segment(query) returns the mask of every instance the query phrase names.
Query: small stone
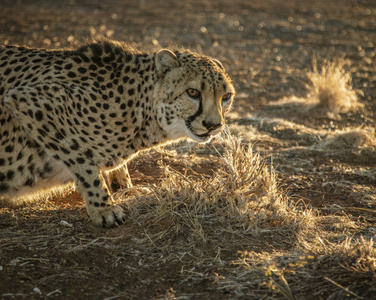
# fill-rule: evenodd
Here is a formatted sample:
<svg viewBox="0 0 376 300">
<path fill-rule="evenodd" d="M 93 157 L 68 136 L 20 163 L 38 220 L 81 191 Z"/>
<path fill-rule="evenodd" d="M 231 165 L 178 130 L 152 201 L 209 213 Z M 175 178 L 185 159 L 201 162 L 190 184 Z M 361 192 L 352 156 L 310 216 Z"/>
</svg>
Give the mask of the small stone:
<svg viewBox="0 0 376 300">
<path fill-rule="evenodd" d="M 71 228 L 73 227 L 73 225 L 64 220 L 61 220 L 60 223 L 61 226 L 63 226 Z"/>
</svg>

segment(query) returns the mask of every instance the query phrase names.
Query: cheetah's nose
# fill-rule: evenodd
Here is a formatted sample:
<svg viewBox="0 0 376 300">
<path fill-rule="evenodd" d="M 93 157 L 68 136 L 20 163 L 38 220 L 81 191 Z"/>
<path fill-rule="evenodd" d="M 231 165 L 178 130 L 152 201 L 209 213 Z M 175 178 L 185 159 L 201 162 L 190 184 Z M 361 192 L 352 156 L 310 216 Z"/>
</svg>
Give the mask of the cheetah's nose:
<svg viewBox="0 0 376 300">
<path fill-rule="evenodd" d="M 222 123 L 215 124 L 210 122 L 205 122 L 207 121 L 203 120 L 202 123 L 204 127 L 210 131 L 212 131 L 216 129 L 221 127 L 222 125 Z"/>
</svg>

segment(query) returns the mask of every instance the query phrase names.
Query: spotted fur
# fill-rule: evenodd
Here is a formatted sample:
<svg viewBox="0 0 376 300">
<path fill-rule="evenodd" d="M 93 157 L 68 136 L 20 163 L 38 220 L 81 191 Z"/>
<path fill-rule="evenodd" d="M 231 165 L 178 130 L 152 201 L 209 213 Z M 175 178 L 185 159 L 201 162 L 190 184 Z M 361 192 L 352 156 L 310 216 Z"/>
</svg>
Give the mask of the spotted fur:
<svg viewBox="0 0 376 300">
<path fill-rule="evenodd" d="M 224 117 L 230 106 L 235 92 L 232 84 L 222 65 L 216 60 L 187 51 L 171 51 L 166 49 L 153 53 L 140 52 L 124 44 L 108 40 L 101 40 L 72 51 L 53 51 L 6 46 L 0 48 L 0 193 L 3 198 L 17 198 L 23 195 L 74 181 L 78 190 L 83 196 L 89 216 L 96 225 L 111 226 L 124 222 L 124 215 L 120 207 L 110 205 L 110 196 L 106 184 L 101 179 L 100 173 L 123 164 L 139 151 L 177 139 L 189 137 L 198 142 L 206 142 L 223 129 Z"/>
</svg>

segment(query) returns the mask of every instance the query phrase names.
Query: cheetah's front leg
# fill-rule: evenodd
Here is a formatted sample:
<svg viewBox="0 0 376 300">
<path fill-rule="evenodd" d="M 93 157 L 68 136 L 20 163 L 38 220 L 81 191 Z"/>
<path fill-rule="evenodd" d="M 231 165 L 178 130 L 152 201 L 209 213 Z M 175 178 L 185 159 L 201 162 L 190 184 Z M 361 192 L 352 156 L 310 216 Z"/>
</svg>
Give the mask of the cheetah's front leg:
<svg viewBox="0 0 376 300">
<path fill-rule="evenodd" d="M 95 162 L 95 153 L 91 152 L 90 148 L 81 147 L 77 141 L 79 132 L 68 118 L 72 118 L 74 113 L 70 107 L 75 100 L 85 95 L 85 89 L 77 86 L 50 82 L 49 84 L 21 87 L 12 89 L 4 96 L 4 102 L 5 106 L 16 120 L 18 120 L 27 134 L 46 150 L 46 152 L 57 160 L 62 161 L 72 174 L 75 179 L 76 185 L 79 191 L 83 195 L 89 216 L 96 225 L 110 227 L 124 222 L 124 214 L 119 206 L 111 206 L 109 203 L 109 195 L 106 186 L 101 182 L 99 169 Z"/>
<path fill-rule="evenodd" d="M 126 161 L 123 164 L 114 170 L 107 171 L 103 172 L 103 176 L 106 183 L 109 191 L 113 193 L 120 188 L 127 189 L 133 187 Z"/>
<path fill-rule="evenodd" d="M 98 167 L 92 166 L 87 166 L 87 165 L 81 168 L 73 168 L 70 166 L 71 171 L 73 171 L 76 182 L 77 189 L 83 196 L 89 216 L 94 224 L 98 226 L 109 227 L 115 226 L 124 223 L 125 216 L 121 207 L 111 205 L 108 203 L 110 199 L 106 185 L 100 180 Z M 82 160 L 82 157 L 77 160 Z"/>
</svg>

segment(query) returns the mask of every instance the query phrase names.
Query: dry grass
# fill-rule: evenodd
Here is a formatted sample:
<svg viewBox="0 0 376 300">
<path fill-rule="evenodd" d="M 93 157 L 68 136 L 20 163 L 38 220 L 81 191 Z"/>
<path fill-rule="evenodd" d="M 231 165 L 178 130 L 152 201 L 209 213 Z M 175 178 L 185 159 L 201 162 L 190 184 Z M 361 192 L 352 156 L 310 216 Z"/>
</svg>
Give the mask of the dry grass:
<svg viewBox="0 0 376 300">
<path fill-rule="evenodd" d="M 276 293 L 270 298 L 299 299 L 307 299 L 307 295 L 312 295 L 308 298 L 341 299 L 347 297 L 359 299 L 371 299 L 376 291 L 374 274 L 376 270 L 376 251 L 372 239 L 346 237 L 344 241 L 332 242 L 317 235 L 312 241 L 305 240 L 301 241 L 299 249 L 290 253 L 282 252 L 242 252 L 237 264 L 243 267 L 242 273 L 238 272 L 239 277 L 250 276 L 257 273 L 261 276 L 257 279 L 260 285 Z"/>
<path fill-rule="evenodd" d="M 374 294 L 376 252 L 372 238 L 360 235 L 352 238 L 345 233 L 359 225 L 344 216 L 322 216 L 316 210 L 303 206 L 298 206 L 281 190 L 272 164 L 253 151 L 251 145 L 231 135 L 214 142 L 207 153 L 216 153 L 216 169 L 213 176 L 199 174 L 193 169 L 202 159 L 189 144 L 181 144 L 177 151 L 160 149 L 144 153 L 136 159 L 141 165 L 160 155 L 159 167 L 163 174 L 162 179 L 156 184 L 139 185 L 118 193 L 117 201 L 127 209 L 129 217 L 126 225 L 106 234 L 102 231 L 94 235 L 86 228 L 81 229 L 84 210 L 72 215 L 71 207 L 59 213 L 53 202 L 47 202 L 43 212 L 37 207 L 17 211 L 17 219 L 11 211 L 3 210 L 3 217 L 18 228 L 18 223 L 40 220 L 44 225 L 37 227 L 37 234 L 30 236 L 26 229 L 18 230 L 18 234 L 1 245 L 1 252 L 13 251 L 23 244 L 41 251 L 54 248 L 51 255 L 66 257 L 80 257 L 79 271 L 72 276 L 72 269 L 55 263 L 59 278 L 86 278 L 91 271 L 81 259 L 88 257 L 92 266 L 93 253 L 106 253 L 106 264 L 111 264 L 111 272 L 125 273 L 130 278 L 146 278 L 142 281 L 149 287 L 156 279 L 147 279 L 151 271 L 158 278 L 174 277 L 179 286 L 186 287 L 192 285 L 197 287 L 184 295 L 181 290 L 182 299 L 196 298 L 215 293 L 235 298 L 281 299 L 305 299 L 307 294 L 327 299 L 338 299 L 349 295 L 356 298 L 367 297 Z M 57 260 L 51 256 L 33 257 L 19 256 L 8 263 L 8 268 L 20 269 L 38 263 L 51 274 L 51 262 Z M 117 294 L 118 298 L 126 296 L 138 297 L 131 288 Z M 160 299 L 175 298 L 173 289 L 161 295 Z M 174 169 L 173 163 L 189 161 L 184 168 Z M 45 277 L 42 282 L 50 282 L 54 277 Z M 97 264 L 103 261 L 101 254 Z M 200 290 L 200 286 L 205 287 L 205 292 Z M 123 194 L 128 196 L 122 199 Z"/>
<path fill-rule="evenodd" d="M 20 6 L 17 1 L 8 1 L 1 11 L 4 25 L 1 32 L 3 43 L 59 48 L 78 45 L 84 36 L 105 36 L 127 41 L 134 47 L 167 47 L 169 42 L 196 48 L 201 52 L 220 58 L 237 85 L 237 100 L 228 119 L 235 134 L 243 139 L 216 140 L 212 145 L 176 144 L 167 149 L 156 150 L 140 155 L 129 165 L 134 186 L 118 193 L 118 202 L 128 211 L 126 225 L 111 229 L 96 228 L 90 222 L 80 196 L 75 194 L 55 199 L 48 197 L 32 205 L 11 209 L 0 206 L 0 299 L 7 299 L 344 299 L 374 299 L 376 282 L 375 259 L 376 210 L 375 135 L 369 128 L 376 128 L 374 92 L 376 84 L 374 57 L 374 1 L 357 1 L 357 6 L 325 1 L 306 1 L 298 7 L 297 1 L 274 1 L 234 1 L 229 9 L 228 2 L 194 1 L 203 8 L 200 13 L 187 1 L 146 2 L 133 1 L 103 2 L 74 1 L 69 6 L 58 3 L 43 8 L 46 1 L 30 1 Z M 351 58 L 351 69 L 344 60 L 308 62 L 307 57 L 316 51 L 318 58 L 333 56 L 333 52 Z M 176 23 L 176 15 L 184 21 Z M 128 185 L 126 178 L 119 185 Z M 354 88 L 364 90 L 364 96 Z M 308 90 L 302 88 L 308 82 Z M 292 94 L 302 97 L 286 97 Z"/>
<path fill-rule="evenodd" d="M 315 297 L 323 297 L 327 299 L 337 299 L 349 295 L 356 298 L 372 295 L 374 291 L 376 252 L 371 239 L 360 236 L 356 238 L 346 237 L 343 241 L 343 232 L 354 226 L 352 221 L 342 217 L 320 216 L 317 211 L 306 208 L 297 208 L 278 186 L 278 181 L 272 165 L 268 165 L 258 154 L 253 153 L 250 145 L 232 136 L 216 142 L 217 150 L 220 156 L 218 169 L 214 176 L 186 175 L 173 169 L 166 164 L 161 165 L 164 171 L 164 179 L 157 185 L 148 186 L 151 192 L 145 197 L 137 197 L 127 201 L 127 207 L 131 211 L 132 219 L 145 229 L 145 238 L 136 238 L 138 244 L 151 245 L 164 252 L 172 262 L 186 256 L 190 257 L 188 266 L 192 270 L 197 268 L 202 271 L 182 273 L 191 280 L 202 281 L 206 274 L 211 275 L 217 289 L 228 292 L 236 298 L 247 297 L 274 299 L 303 299 L 307 293 L 313 293 Z M 230 244 L 235 244 L 240 253 L 239 260 L 233 260 L 223 254 L 223 249 L 234 249 Z M 260 247 L 259 238 L 268 242 L 268 246 Z M 222 271 L 219 273 L 212 271 L 218 268 Z"/>
<path fill-rule="evenodd" d="M 237 138 L 230 136 L 216 143 L 218 148 L 214 149 L 220 154 L 219 165 L 213 176 L 200 175 L 191 170 L 193 175 L 185 175 L 165 164 L 161 164 L 164 174 L 163 178 L 159 184 L 146 187 L 151 191 L 147 197 L 128 199 L 127 203 L 128 209 L 132 210 L 133 216 L 142 218 L 138 222 L 145 218 L 152 218 L 156 220 L 167 220 L 191 233 L 197 242 L 205 242 L 210 235 L 216 231 L 220 232 L 231 228 L 232 232 L 242 236 L 250 233 L 255 234 L 262 228 L 284 227 L 294 233 L 299 230 L 311 228 L 315 225 L 310 211 L 300 212 L 294 206 L 278 187 L 278 182 L 272 165 L 268 165 L 259 155 L 253 152 L 250 144 L 244 144 Z M 149 215 L 141 214 L 140 211 L 145 211 L 146 207 L 153 207 Z"/>
<path fill-rule="evenodd" d="M 319 149 L 332 152 L 357 151 L 368 147 L 371 148 L 376 146 L 375 128 L 357 128 L 353 129 L 334 132 L 327 137 L 320 145 Z"/>
<path fill-rule="evenodd" d="M 307 73 L 307 77 L 311 83 L 308 87 L 309 90 L 308 95 L 316 104 L 316 108 L 335 113 L 344 113 L 359 108 L 360 104 L 358 102 L 356 91 L 352 89 L 352 78 L 350 73 L 345 70 L 346 60 L 342 58 L 332 61 L 324 61 L 320 69 L 315 59 L 313 63 L 313 70 Z"/>
<path fill-rule="evenodd" d="M 324 60 L 320 68 L 315 58 L 313 61 L 313 69 L 305 74 L 310 84 L 305 84 L 308 91 L 305 97 L 296 97 L 295 95 L 284 97 L 277 101 L 270 102 L 268 108 L 270 111 L 289 119 L 304 118 L 312 118 L 329 117 L 332 119 L 340 119 L 339 113 L 347 113 L 359 111 L 364 105 L 358 101 L 358 94 L 363 94 L 361 90 L 354 90 L 352 87 L 352 78 L 351 73 L 347 70 L 346 66 L 348 62 L 343 57 L 332 61 Z"/>
</svg>

